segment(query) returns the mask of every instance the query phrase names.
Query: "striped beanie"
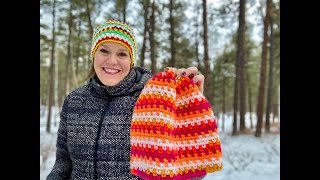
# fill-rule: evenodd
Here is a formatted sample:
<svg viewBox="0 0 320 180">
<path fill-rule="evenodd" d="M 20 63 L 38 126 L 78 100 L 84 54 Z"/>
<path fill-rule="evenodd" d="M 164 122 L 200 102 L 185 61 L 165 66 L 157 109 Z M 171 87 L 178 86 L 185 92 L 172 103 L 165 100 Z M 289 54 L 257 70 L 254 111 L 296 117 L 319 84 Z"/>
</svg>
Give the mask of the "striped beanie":
<svg viewBox="0 0 320 180">
<path fill-rule="evenodd" d="M 96 26 L 96 27 L 93 34 L 92 40 L 92 44 L 90 58 L 93 63 L 93 58 L 96 51 L 99 45 L 105 42 L 116 42 L 121 44 L 125 46 L 128 50 L 130 55 L 131 61 L 131 66 L 129 67 L 133 67 L 136 51 L 136 46 L 135 37 L 131 28 L 126 24 L 117 20 L 109 20 L 107 21 Z"/>
<path fill-rule="evenodd" d="M 184 180 L 202 177 L 209 173 L 222 170 L 222 154 L 219 136 L 217 126 L 217 121 L 212 109 L 208 101 L 189 77 L 181 77 L 176 80 L 174 71 L 170 70 L 166 72 L 161 72 L 153 76 L 146 84 L 135 104 L 132 119 L 130 134 L 130 142 L 131 146 L 130 159 L 130 172 L 144 179 L 165 179 Z"/>
</svg>

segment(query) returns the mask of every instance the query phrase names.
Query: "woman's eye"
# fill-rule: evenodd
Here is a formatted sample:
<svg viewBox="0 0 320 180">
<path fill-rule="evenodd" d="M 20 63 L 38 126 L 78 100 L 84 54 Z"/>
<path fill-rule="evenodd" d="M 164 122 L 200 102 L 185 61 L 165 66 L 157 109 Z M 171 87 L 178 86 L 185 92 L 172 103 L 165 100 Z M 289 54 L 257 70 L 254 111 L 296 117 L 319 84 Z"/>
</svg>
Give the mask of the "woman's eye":
<svg viewBox="0 0 320 180">
<path fill-rule="evenodd" d="M 126 57 L 129 56 L 125 53 L 119 53 L 119 56 L 122 57 Z"/>
<path fill-rule="evenodd" d="M 108 55 L 109 51 L 105 49 L 100 49 L 100 52 L 105 53 L 107 53 Z"/>
</svg>

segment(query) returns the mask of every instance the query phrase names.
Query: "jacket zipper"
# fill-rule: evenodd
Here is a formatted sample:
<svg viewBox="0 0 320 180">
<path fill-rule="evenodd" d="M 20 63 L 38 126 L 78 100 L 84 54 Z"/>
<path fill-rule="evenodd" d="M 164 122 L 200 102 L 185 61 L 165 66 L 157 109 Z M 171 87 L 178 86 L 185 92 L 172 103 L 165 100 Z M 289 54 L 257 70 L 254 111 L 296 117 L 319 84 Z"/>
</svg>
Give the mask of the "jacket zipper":
<svg viewBox="0 0 320 180">
<path fill-rule="evenodd" d="M 97 157 L 98 145 L 98 141 L 100 137 L 102 126 L 103 120 L 105 116 L 106 112 L 110 102 L 110 100 L 108 100 L 101 115 L 100 121 L 99 121 L 97 134 L 95 142 L 96 142 L 94 148 L 94 180 L 97 180 Z"/>
</svg>

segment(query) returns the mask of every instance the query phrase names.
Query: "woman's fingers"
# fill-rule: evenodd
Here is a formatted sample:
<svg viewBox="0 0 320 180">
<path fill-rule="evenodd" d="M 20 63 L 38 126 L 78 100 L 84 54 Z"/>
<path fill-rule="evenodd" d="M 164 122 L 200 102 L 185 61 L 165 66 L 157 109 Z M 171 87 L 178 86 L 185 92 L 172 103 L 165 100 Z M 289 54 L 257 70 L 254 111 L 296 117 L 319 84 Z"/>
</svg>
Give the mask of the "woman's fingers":
<svg viewBox="0 0 320 180">
<path fill-rule="evenodd" d="M 175 71 L 177 78 L 181 77 L 182 76 L 187 76 L 191 79 L 196 75 L 198 71 L 197 67 L 187 67 L 189 68 L 184 68 L 174 69 L 177 71 Z"/>
<path fill-rule="evenodd" d="M 199 75 L 197 75 L 192 78 L 193 81 L 197 86 L 200 92 L 203 93 L 204 89 L 204 79 L 205 79 L 203 75 L 201 74 Z"/>
<path fill-rule="evenodd" d="M 185 70 L 186 72 L 186 76 L 187 76 L 191 79 L 192 79 L 196 76 L 198 72 L 198 68 L 196 67 L 190 67 Z"/>
<path fill-rule="evenodd" d="M 176 76 L 176 78 L 178 78 L 182 76 L 187 76 L 191 79 L 193 80 L 193 81 L 197 86 L 200 92 L 203 93 L 204 80 L 204 76 L 201 74 L 198 75 L 198 68 L 193 66 L 194 67 L 189 67 L 185 69 L 186 68 L 182 68 L 176 69 L 178 68 L 168 67 L 164 68 L 164 72 L 166 72 L 171 69 L 172 70 L 175 72 Z"/>
<path fill-rule="evenodd" d="M 186 76 L 186 69 L 184 68 L 180 68 L 176 70 L 176 77 L 178 78 L 182 76 Z"/>
<path fill-rule="evenodd" d="M 185 70 L 187 69 L 183 68 L 179 68 L 179 69 L 171 67 L 165 67 L 164 70 L 164 72 L 168 72 L 166 71 L 170 70 L 174 71 L 176 78 L 183 76 L 185 76 L 186 72 Z"/>
<path fill-rule="evenodd" d="M 198 86 L 199 91 L 203 94 L 203 92 L 204 76 L 202 74 L 198 74 L 198 68 L 193 66 L 191 67 L 186 68 L 188 69 L 183 68 L 179 68 L 179 69 L 171 67 L 166 67 L 164 68 L 164 72 L 166 72 L 170 70 L 170 69 L 174 71 L 176 75 L 177 79 L 178 78 L 182 76 L 188 76 L 193 81 L 196 86 Z"/>
</svg>

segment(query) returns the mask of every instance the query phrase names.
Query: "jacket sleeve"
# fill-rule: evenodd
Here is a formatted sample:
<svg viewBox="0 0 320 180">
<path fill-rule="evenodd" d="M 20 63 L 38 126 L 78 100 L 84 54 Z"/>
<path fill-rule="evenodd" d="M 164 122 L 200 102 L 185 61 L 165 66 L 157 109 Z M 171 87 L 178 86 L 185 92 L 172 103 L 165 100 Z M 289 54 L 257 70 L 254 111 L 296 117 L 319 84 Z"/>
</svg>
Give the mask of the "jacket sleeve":
<svg viewBox="0 0 320 180">
<path fill-rule="evenodd" d="M 46 180 L 65 180 L 69 179 L 71 173 L 72 165 L 67 145 L 67 128 L 66 123 L 67 119 L 67 115 L 68 99 L 66 98 L 63 105 L 62 109 L 60 113 L 60 121 L 59 125 L 58 132 L 56 147 L 57 148 L 56 153 L 56 159 L 53 168 L 49 174 Z"/>
</svg>

